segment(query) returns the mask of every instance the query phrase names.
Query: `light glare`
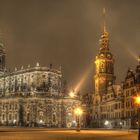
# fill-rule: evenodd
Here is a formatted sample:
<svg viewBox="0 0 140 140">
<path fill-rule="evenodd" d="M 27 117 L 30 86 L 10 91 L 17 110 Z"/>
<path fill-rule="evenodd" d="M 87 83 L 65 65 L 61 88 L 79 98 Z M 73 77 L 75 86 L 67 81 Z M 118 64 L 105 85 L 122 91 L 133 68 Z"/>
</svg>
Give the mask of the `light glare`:
<svg viewBox="0 0 140 140">
<path fill-rule="evenodd" d="M 80 116 L 80 114 L 81 116 L 83 112 L 81 108 L 76 108 L 74 111 L 76 115 Z"/>
</svg>

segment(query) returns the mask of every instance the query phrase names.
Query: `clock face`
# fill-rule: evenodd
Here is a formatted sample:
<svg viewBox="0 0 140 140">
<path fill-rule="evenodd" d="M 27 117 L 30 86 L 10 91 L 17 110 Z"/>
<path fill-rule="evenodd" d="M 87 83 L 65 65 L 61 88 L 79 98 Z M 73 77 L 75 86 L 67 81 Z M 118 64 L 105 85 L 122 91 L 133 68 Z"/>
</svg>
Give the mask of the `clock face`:
<svg viewBox="0 0 140 140">
<path fill-rule="evenodd" d="M 100 54 L 100 57 L 104 57 L 104 54 Z"/>
<path fill-rule="evenodd" d="M 108 54 L 107 57 L 111 59 L 112 58 L 111 54 Z"/>
</svg>

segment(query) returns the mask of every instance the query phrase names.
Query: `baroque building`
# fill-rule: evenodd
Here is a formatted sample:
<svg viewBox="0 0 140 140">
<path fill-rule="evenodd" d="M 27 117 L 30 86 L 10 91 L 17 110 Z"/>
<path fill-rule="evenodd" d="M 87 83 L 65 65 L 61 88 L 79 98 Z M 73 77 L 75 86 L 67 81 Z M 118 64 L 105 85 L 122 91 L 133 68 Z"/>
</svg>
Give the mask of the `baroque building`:
<svg viewBox="0 0 140 140">
<path fill-rule="evenodd" d="M 11 72 L 7 71 L 5 65 L 5 50 L 3 44 L 0 44 L 0 125 L 9 126 L 28 126 L 32 127 L 36 126 L 57 127 L 73 127 L 76 122 L 76 118 L 74 113 L 74 109 L 81 104 L 78 95 L 72 98 L 66 93 L 62 92 L 62 74 L 60 69 L 54 69 L 51 64 L 50 67 L 41 67 L 38 62 L 35 67 L 30 67 L 30 65 L 25 69 L 22 67 L 19 71 L 15 67 L 15 71 Z"/>
<path fill-rule="evenodd" d="M 127 72 L 123 86 L 124 100 L 124 114 L 125 126 L 128 128 L 137 128 L 138 126 L 138 109 L 134 101 L 134 97 L 138 96 L 140 92 L 140 59 L 137 61 L 139 61 L 138 65 L 136 67 L 135 71 L 134 71 L 129 68 Z"/>
<path fill-rule="evenodd" d="M 139 63 L 136 67 L 136 69 L 134 72 L 130 69 L 128 69 L 127 74 L 123 83 L 119 84 L 116 84 L 116 78 L 114 74 L 114 60 L 113 55 L 110 50 L 109 41 L 109 33 L 107 32 L 105 24 L 104 23 L 104 27 L 103 32 L 99 41 L 100 48 L 95 60 L 96 72 L 94 77 L 95 89 L 93 96 L 93 100 L 92 121 L 92 127 L 97 127 L 118 128 L 137 128 L 138 126 L 138 118 L 137 107 L 134 102 L 134 97 L 137 96 L 140 91 L 140 60 L 139 58 Z"/>
</svg>

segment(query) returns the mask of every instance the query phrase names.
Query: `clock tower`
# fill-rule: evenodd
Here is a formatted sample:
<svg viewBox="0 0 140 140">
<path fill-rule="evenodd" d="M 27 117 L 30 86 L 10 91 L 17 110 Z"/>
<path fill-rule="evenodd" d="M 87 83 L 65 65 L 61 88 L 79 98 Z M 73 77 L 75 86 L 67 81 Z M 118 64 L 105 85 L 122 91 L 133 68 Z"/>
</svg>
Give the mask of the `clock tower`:
<svg viewBox="0 0 140 140">
<path fill-rule="evenodd" d="M 107 32 L 105 23 L 104 21 L 103 31 L 101 35 L 101 37 L 99 41 L 99 51 L 97 55 L 96 54 L 95 64 L 96 68 L 96 72 L 94 77 L 95 87 L 95 91 L 93 95 L 93 123 L 94 127 L 98 127 L 102 126 L 102 121 L 101 123 L 102 116 L 101 111 L 102 113 L 101 107 L 103 96 L 107 94 L 107 89 L 109 85 L 113 85 L 115 80 L 114 71 L 114 59 L 109 47 L 109 33 Z M 105 10 L 104 8 L 103 14 L 105 17 Z"/>
<path fill-rule="evenodd" d="M 96 73 L 94 78 L 95 82 L 95 94 L 101 95 L 106 94 L 108 85 L 109 85 L 113 84 L 115 80 L 114 71 L 114 59 L 112 53 L 110 52 L 109 43 L 109 34 L 106 29 L 105 23 L 104 21 L 104 25 L 103 32 L 99 41 L 99 45 L 100 47 L 99 52 L 96 56 L 95 62 L 96 68 Z M 105 12 L 104 10 L 104 14 L 105 16 Z"/>
</svg>

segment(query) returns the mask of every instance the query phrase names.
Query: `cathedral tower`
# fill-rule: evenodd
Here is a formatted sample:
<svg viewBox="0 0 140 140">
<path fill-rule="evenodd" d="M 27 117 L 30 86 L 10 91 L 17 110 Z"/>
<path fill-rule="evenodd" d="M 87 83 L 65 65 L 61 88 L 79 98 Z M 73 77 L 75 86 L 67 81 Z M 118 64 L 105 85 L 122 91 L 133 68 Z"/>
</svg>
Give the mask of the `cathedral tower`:
<svg viewBox="0 0 140 140">
<path fill-rule="evenodd" d="M 113 84 L 115 79 L 114 72 L 114 61 L 112 53 L 110 52 L 109 43 L 109 34 L 106 29 L 105 21 L 104 19 L 104 23 L 103 32 L 99 41 L 99 43 L 100 47 L 99 52 L 96 56 L 95 64 L 96 66 L 96 73 L 94 78 L 95 82 L 95 94 L 101 95 L 106 94 L 107 89 L 108 85 Z M 104 18 L 105 16 L 105 8 L 103 12 Z"/>
</svg>

